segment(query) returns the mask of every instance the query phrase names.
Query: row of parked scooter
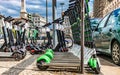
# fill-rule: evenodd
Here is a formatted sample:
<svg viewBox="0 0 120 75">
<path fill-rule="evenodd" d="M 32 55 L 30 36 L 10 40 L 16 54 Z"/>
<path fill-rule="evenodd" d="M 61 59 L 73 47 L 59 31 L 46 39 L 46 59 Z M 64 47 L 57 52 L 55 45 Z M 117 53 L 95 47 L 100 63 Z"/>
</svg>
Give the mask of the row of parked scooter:
<svg viewBox="0 0 120 75">
<path fill-rule="evenodd" d="M 46 49 L 51 49 L 58 52 L 67 52 L 68 50 L 67 46 L 66 48 L 66 43 L 69 43 L 69 41 L 65 40 L 65 36 L 63 35 L 65 35 L 63 29 L 64 31 L 64 27 L 62 27 L 62 25 L 58 22 L 62 19 L 58 20 L 60 19 L 55 20 L 54 22 L 45 24 L 43 27 L 44 29 L 45 27 L 47 39 L 47 43 L 42 45 L 38 44 L 35 40 L 37 40 L 38 36 L 39 28 L 37 27 L 36 26 L 32 32 L 34 33 L 30 36 L 33 36 L 31 38 L 31 42 L 27 44 L 26 48 L 32 55 L 36 54 L 40 54 L 45 52 Z M 50 30 L 51 32 L 50 28 L 47 27 L 53 24 L 51 23 L 55 23 L 56 25 L 56 30 L 57 42 L 58 42 L 56 46 L 56 47 L 53 48 L 53 45 L 52 40 L 53 40 L 50 34 Z M 72 45 L 70 45 L 70 48 L 73 44 L 73 41 L 72 41 Z M 30 33 L 30 28 L 29 31 Z M 72 40 L 71 38 L 69 39 Z"/>
<path fill-rule="evenodd" d="M 3 42 L 5 43 L 1 44 L 0 53 L 0 58 L 13 58 L 17 61 L 22 60 L 26 55 L 27 51 L 29 51 L 32 55 L 36 54 L 40 54 L 45 53 L 45 50 L 48 49 L 53 49 L 55 51 L 64 52 L 68 51 L 68 47 L 67 49 L 65 42 L 69 42 L 67 41 L 65 41 L 64 33 L 63 29 L 59 23 L 59 20 L 55 20 L 54 22 L 50 23 L 47 24 L 42 27 L 46 29 L 47 41 L 47 43 L 43 45 L 40 44 L 35 41 L 38 39 L 39 29 L 40 28 L 36 27 L 32 28 L 34 29 L 32 35 L 30 37 L 31 42 L 27 42 L 26 44 L 25 40 L 26 42 L 26 32 L 28 28 L 25 27 L 25 26 L 27 22 L 27 20 L 26 19 L 17 20 L 16 20 L 13 18 L 9 16 L 7 17 L 3 17 L 5 16 L 0 15 L 0 19 L 2 23 L 2 28 L 1 35 L 3 35 L 3 38 L 0 39 L 1 40 L 5 41 Z M 57 23 L 56 26 L 56 33 L 58 40 L 57 39 L 58 43 L 57 46 L 53 48 L 52 40 L 53 40 L 50 34 L 50 32 L 51 30 L 47 27 L 53 23 Z M 29 35 L 30 33 L 31 28 L 29 26 Z M 23 20 L 25 21 L 23 22 L 22 20 Z"/>
<path fill-rule="evenodd" d="M 26 39 L 26 35 L 25 37 L 26 31 L 27 29 L 25 27 L 25 23 L 24 23 L 20 20 L 25 20 L 24 22 L 26 22 L 26 20 L 24 19 L 18 20 L 20 21 L 16 20 L 10 16 L 6 17 L 5 17 L 1 15 L 0 14 L 0 19 L 2 23 L 1 32 L 1 36 L 2 36 L 0 40 L 4 42 L 1 44 L 0 53 L 0 58 L 13 58 L 17 61 L 21 60 L 26 56 L 27 50 L 32 54 L 35 54 L 44 53 L 44 50 L 47 48 L 52 48 L 52 44 L 50 36 L 50 32 L 49 31 L 45 32 L 47 33 L 48 41 L 49 42 L 45 45 L 42 45 L 41 47 L 41 45 L 36 43 L 35 41 L 38 36 L 39 31 L 38 27 L 35 27 L 33 33 L 32 37 L 31 38 L 31 43 L 27 43 L 27 44 L 25 43 Z"/>
<path fill-rule="evenodd" d="M 33 27 L 35 28 L 29 28 L 29 40 L 31 41 L 27 42 L 26 49 L 26 50 L 30 52 L 30 54 L 34 55 L 35 54 L 41 54 L 45 52 L 45 49 L 50 48 L 52 48 L 52 39 L 50 35 L 50 31 L 48 27 L 46 30 L 47 40 L 48 38 L 48 40 L 46 44 L 44 43 L 45 44 L 40 44 L 40 41 L 38 44 L 37 40 L 40 40 L 39 35 L 38 37 L 39 32 L 39 28 L 37 27 Z M 30 33 L 31 31 L 32 33 L 33 34 Z"/>
<path fill-rule="evenodd" d="M 25 34 L 26 30 L 24 26 L 25 24 L 22 23 L 22 21 L 17 21 L 11 17 L 10 16 L 6 17 L 5 17 L 1 15 L 0 14 L 0 19 L 2 23 L 1 31 L 1 35 L 3 36 L 3 38 L 1 37 L 1 39 L 0 40 L 4 42 L 5 43 L 1 44 L 0 53 L 0 58 L 7 58 L 5 57 L 9 58 L 13 58 L 18 61 L 22 59 L 26 56 L 25 41 Z"/>
</svg>

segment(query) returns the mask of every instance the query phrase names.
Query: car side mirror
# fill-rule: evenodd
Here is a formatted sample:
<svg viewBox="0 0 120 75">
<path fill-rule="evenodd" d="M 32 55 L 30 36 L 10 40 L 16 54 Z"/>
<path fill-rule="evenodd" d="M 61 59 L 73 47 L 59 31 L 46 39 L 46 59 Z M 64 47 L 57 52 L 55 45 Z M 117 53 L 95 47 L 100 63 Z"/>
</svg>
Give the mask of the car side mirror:
<svg viewBox="0 0 120 75">
<path fill-rule="evenodd" d="M 98 28 L 96 26 L 92 26 L 92 31 L 94 31 Z"/>
<path fill-rule="evenodd" d="M 98 30 L 97 26 L 94 30 L 94 31 L 98 31 Z"/>
</svg>

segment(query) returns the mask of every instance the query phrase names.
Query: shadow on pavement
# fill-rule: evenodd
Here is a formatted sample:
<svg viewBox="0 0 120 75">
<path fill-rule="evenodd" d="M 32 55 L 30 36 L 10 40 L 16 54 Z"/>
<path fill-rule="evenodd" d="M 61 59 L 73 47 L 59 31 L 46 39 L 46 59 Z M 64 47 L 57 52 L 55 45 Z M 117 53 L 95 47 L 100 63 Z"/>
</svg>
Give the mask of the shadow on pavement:
<svg viewBox="0 0 120 75">
<path fill-rule="evenodd" d="M 0 62 L 1 62 L 4 61 L 2 62 L 7 61 L 15 61 L 16 62 L 14 58 L 0 58 Z"/>
<path fill-rule="evenodd" d="M 111 56 L 104 54 L 100 53 L 96 55 L 99 57 L 101 65 L 114 66 L 118 66 L 114 64 L 112 60 Z"/>
<path fill-rule="evenodd" d="M 31 56 L 27 59 L 16 65 L 12 67 L 7 71 L 6 70 L 3 74 L 2 72 L 2 75 L 19 75 L 19 73 L 23 71 L 24 69 L 25 71 L 25 68 L 32 64 L 37 58 L 39 56 L 34 55 L 36 56 Z"/>
</svg>

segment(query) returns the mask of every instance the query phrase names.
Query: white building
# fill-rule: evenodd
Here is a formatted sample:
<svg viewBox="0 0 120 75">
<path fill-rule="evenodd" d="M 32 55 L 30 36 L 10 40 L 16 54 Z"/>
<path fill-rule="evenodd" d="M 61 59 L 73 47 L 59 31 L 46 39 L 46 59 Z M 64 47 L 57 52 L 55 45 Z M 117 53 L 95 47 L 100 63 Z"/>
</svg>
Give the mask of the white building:
<svg viewBox="0 0 120 75">
<path fill-rule="evenodd" d="M 38 14 L 39 13 L 33 13 L 32 16 L 32 20 L 34 25 L 40 27 L 46 24 L 46 19 Z"/>
</svg>

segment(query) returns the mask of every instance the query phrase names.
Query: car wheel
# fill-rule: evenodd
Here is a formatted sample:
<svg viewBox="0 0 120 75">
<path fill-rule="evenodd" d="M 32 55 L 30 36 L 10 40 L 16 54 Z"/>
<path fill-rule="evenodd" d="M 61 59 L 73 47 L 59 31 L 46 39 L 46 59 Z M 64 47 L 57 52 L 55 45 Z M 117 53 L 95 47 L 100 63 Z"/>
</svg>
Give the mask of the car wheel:
<svg viewBox="0 0 120 75">
<path fill-rule="evenodd" d="M 120 65 L 120 45 L 116 40 L 112 45 L 112 59 L 115 64 Z"/>
</svg>

